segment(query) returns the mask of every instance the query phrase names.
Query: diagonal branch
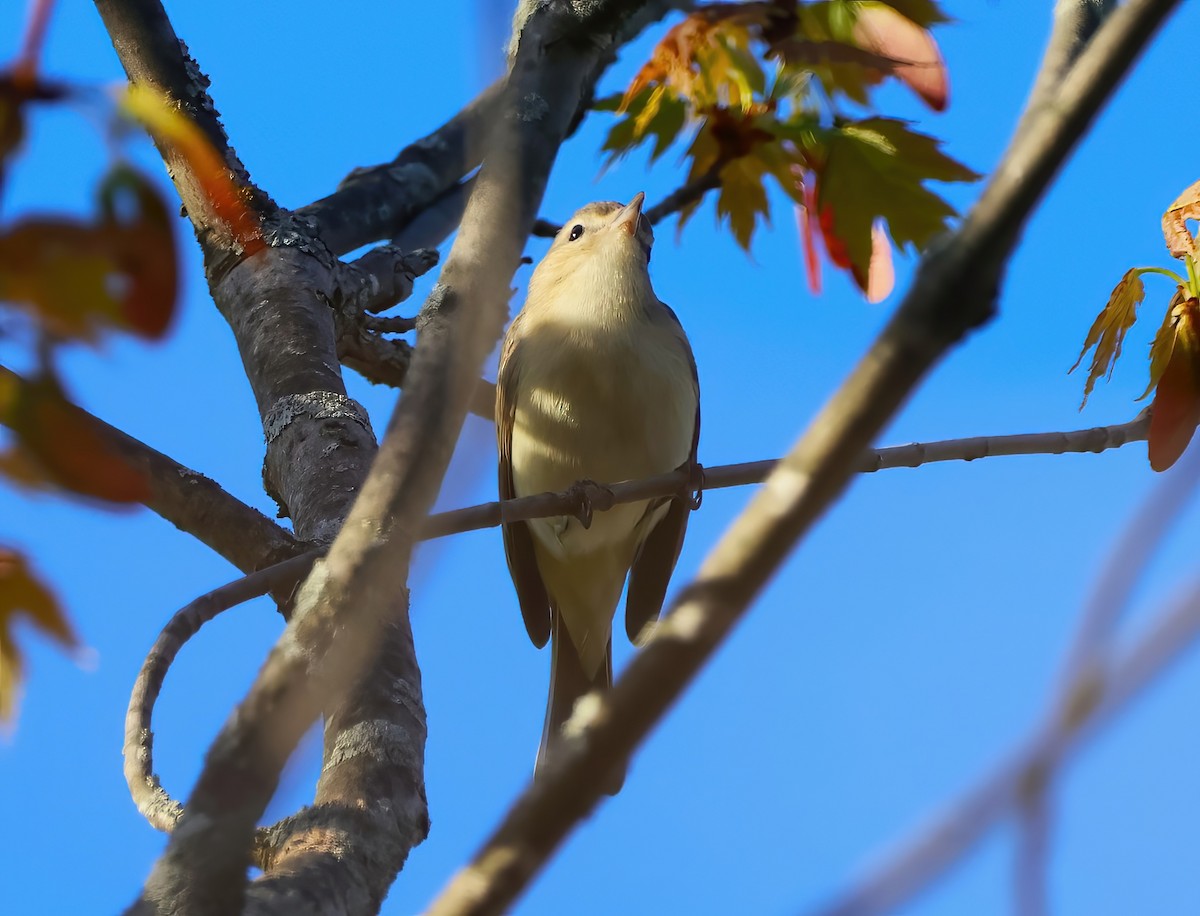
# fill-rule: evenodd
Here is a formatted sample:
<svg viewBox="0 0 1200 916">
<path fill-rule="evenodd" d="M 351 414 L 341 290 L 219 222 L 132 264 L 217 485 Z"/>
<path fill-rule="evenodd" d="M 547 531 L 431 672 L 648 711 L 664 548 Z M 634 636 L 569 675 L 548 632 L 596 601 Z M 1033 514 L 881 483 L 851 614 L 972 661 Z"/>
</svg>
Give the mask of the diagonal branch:
<svg viewBox="0 0 1200 916">
<path fill-rule="evenodd" d="M 241 502 L 212 480 L 186 467 L 76 406 L 71 405 L 104 443 L 145 476 L 150 488 L 150 497 L 145 504 L 147 508 L 208 546 L 243 572 L 250 572 L 279 562 L 302 551 L 304 547 L 290 533 L 253 508 Z M 0 366 L 0 383 L 20 377 L 6 367 Z"/>
<path fill-rule="evenodd" d="M 909 295 L 862 361 L 706 559 L 695 582 L 684 591 L 645 649 L 635 656 L 613 689 L 579 710 L 580 728 L 570 728 L 557 767 L 527 788 L 473 860 L 454 877 L 428 910 L 433 914 L 498 913 L 512 903 L 577 822 L 596 806 L 605 776 L 626 760 L 716 649 L 793 547 L 848 486 L 856 457 L 866 448 L 939 358 L 972 329 L 991 318 L 1002 271 L 1026 219 L 1067 156 L 1150 37 L 1179 0 L 1131 0 L 1112 14 L 1061 82 L 1055 105 L 1045 107 L 1021 130 L 962 227 L 923 259 Z"/>
<path fill-rule="evenodd" d="M 324 243 L 336 254 L 344 254 L 366 244 L 395 236 L 424 211 L 456 185 L 461 178 L 479 165 L 483 156 L 483 141 L 499 112 L 503 84 L 503 79 L 491 85 L 440 128 L 402 150 L 392 161 L 376 166 L 356 169 L 343 180 L 335 192 L 298 210 L 299 216 L 313 220 Z M 409 247 L 434 247 L 429 244 Z"/>
</svg>

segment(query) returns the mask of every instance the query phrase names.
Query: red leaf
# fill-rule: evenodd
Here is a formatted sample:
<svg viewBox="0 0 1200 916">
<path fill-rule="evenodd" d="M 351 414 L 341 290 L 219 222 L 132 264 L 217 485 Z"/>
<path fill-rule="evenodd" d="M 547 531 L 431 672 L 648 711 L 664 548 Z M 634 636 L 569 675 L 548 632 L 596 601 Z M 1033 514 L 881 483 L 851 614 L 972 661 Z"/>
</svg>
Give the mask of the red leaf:
<svg viewBox="0 0 1200 916">
<path fill-rule="evenodd" d="M 943 111 L 948 103 L 948 73 L 936 42 L 930 33 L 889 6 L 881 3 L 862 3 L 859 8 L 853 34 L 860 47 L 889 59 L 903 62 L 892 67 L 891 72 L 909 87 L 935 111 Z"/>
<path fill-rule="evenodd" d="M 1148 446 L 1150 464 L 1154 471 L 1163 471 L 1172 466 L 1188 446 L 1200 421 L 1200 302 L 1193 297 L 1174 306 L 1168 322 L 1160 332 L 1175 335 L 1169 357 L 1158 383 L 1152 409 Z"/>
<path fill-rule="evenodd" d="M 816 246 L 816 235 L 822 230 L 817 217 L 815 185 L 815 176 L 804 183 L 804 206 L 798 209 L 798 219 L 800 226 L 806 272 L 808 278 L 810 291 L 815 294 L 820 294 L 822 287 L 820 261 Z"/>
</svg>

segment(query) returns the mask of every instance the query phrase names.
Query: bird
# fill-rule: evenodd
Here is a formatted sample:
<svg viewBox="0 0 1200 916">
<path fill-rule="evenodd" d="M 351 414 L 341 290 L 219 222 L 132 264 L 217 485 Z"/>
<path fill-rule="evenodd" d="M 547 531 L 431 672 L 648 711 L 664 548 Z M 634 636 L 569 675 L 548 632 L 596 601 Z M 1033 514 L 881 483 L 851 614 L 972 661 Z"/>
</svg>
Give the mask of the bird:
<svg viewBox="0 0 1200 916">
<path fill-rule="evenodd" d="M 525 303 L 505 334 L 497 376 L 496 416 L 501 500 L 569 489 L 582 481 L 610 484 L 686 469 L 696 473 L 700 422 L 698 373 L 691 346 L 676 313 L 656 296 L 648 273 L 654 234 L 643 212 L 643 192 L 626 204 L 604 201 L 587 204 L 563 225 L 529 279 Z M 628 576 L 625 622 L 629 638 L 638 647 L 648 639 L 661 610 L 669 581 L 680 553 L 692 504 L 686 495 L 619 504 L 605 511 L 514 522 L 502 526 L 505 554 L 528 635 L 538 649 L 551 642 L 551 672 L 548 702 L 534 776 L 543 776 L 577 700 L 592 691 L 612 687 L 612 622 Z M 623 766 L 602 787 L 614 795 L 625 781 Z"/>
</svg>

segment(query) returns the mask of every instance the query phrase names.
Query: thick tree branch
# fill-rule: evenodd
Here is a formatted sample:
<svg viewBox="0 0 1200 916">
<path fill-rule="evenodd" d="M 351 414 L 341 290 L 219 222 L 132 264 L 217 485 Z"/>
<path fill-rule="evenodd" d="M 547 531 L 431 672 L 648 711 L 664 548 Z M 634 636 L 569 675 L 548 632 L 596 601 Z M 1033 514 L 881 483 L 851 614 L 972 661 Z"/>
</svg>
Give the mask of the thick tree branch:
<svg viewBox="0 0 1200 916">
<path fill-rule="evenodd" d="M 122 63 L 131 79 L 165 92 L 200 123 L 257 210 L 265 248 L 248 258 L 235 237 L 216 221 L 186 162 L 165 147 L 162 151 L 202 244 L 212 298 L 232 327 L 268 440 L 263 480 L 303 540 L 328 544 L 339 529 L 376 453 L 374 436 L 364 411 L 346 396 L 336 355 L 332 304 L 343 294 L 347 274 L 305 221 L 278 209 L 248 181 L 225 142 L 200 69 L 186 56 L 157 0 L 95 0 Z M 314 842 L 294 842 L 286 829 L 271 835 L 284 847 L 270 858 L 282 876 L 267 872 L 245 901 L 245 870 L 251 843 L 196 842 L 185 857 L 173 857 L 170 850 L 147 884 L 141 905 L 160 912 L 223 913 L 271 906 L 288 893 L 316 900 L 332 886 L 340 909 L 363 912 L 375 908 L 411 846 L 423 837 L 428 824 L 420 778 L 425 732 L 420 677 L 400 593 L 392 595 L 396 622 L 377 631 L 376 652 L 360 670 L 361 681 L 326 722 L 331 749 L 313 807 L 305 812 L 309 831 L 319 826 L 338 854 Z M 253 745 L 219 747 L 237 763 L 221 782 L 204 786 L 230 819 L 250 829 L 260 810 L 243 800 L 275 784 L 275 758 L 255 758 Z M 344 752 L 381 733 L 395 737 L 418 762 L 398 780 L 382 740 L 368 744 L 378 755 Z M 364 819 L 357 807 L 365 798 L 378 816 Z M 260 737 L 265 744 L 275 744 L 270 727 Z M 223 882 L 205 880 L 215 871 L 225 875 Z M 180 832 L 197 823 L 184 818 Z"/>
<path fill-rule="evenodd" d="M 365 244 L 394 237 L 432 204 L 453 188 L 461 178 L 479 165 L 483 157 L 484 141 L 499 111 L 503 85 L 501 80 L 490 86 L 439 129 L 402 150 L 391 162 L 355 170 L 343 180 L 335 192 L 300 209 L 298 215 L 313 220 L 324 243 L 336 254 L 345 254 Z"/>
<path fill-rule="evenodd" d="M 209 478 L 186 467 L 76 406 L 71 405 L 103 443 L 144 474 L 150 488 L 150 497 L 145 504 L 149 509 L 208 546 L 239 569 L 247 573 L 276 563 L 306 549 L 287 531 L 253 508 L 238 500 Z M 16 373 L 0 365 L 0 382 L 19 379 Z"/>
<path fill-rule="evenodd" d="M 695 582 L 684 591 L 647 646 L 635 656 L 613 689 L 575 711 L 581 728 L 569 728 L 557 765 L 528 787 L 471 863 L 456 875 L 428 911 L 433 914 L 500 913 L 515 899 L 574 825 L 596 805 L 605 776 L 628 757 L 715 650 L 793 547 L 848 485 L 856 460 L 938 359 L 959 339 L 992 316 L 1001 273 L 1026 219 L 1066 157 L 1149 38 L 1179 0 L 1131 0 L 1111 15 L 1060 84 L 1055 105 L 1043 107 L 1016 139 L 961 228 L 923 259 L 911 290 L 870 351 L 706 559 Z"/>
<path fill-rule="evenodd" d="M 487 352 L 492 348 L 507 315 L 507 292 L 551 165 L 599 57 L 647 21 L 646 10 L 661 12 L 654 3 L 603 1 L 577 7 L 560 1 L 537 5 L 504 93 L 501 118 L 486 145 L 489 153 L 439 284 L 422 311 L 417 352 L 389 433 L 357 502 L 328 554 L 300 590 L 294 618 L 248 694 L 214 743 L 180 824 L 146 885 L 146 902 L 181 901 L 193 913 L 224 913 L 243 909 L 242 886 L 254 824 L 274 790 L 280 768 L 324 701 L 339 698 L 368 670 L 383 631 L 406 622 L 395 596 L 404 594 L 407 560 L 415 534 L 439 487 Z M 246 902 L 249 909 L 286 905 L 291 913 L 377 907 L 406 851 L 424 832 L 412 815 L 424 815 L 419 694 L 415 667 L 388 680 L 394 707 L 413 708 L 412 728 L 388 730 L 392 743 L 381 748 L 370 722 L 327 746 L 318 802 L 338 779 L 333 766 L 382 751 L 399 788 L 389 806 L 362 810 L 358 795 L 345 791 L 347 819 L 335 830 L 310 830 L 301 815 L 284 852 L 296 854 L 296 867 L 317 857 L 335 857 L 353 831 L 390 826 L 393 845 L 380 854 L 383 868 L 361 864 L 355 886 L 306 887 L 303 895 L 288 881 L 285 864 L 257 885 L 262 894 Z"/>
</svg>

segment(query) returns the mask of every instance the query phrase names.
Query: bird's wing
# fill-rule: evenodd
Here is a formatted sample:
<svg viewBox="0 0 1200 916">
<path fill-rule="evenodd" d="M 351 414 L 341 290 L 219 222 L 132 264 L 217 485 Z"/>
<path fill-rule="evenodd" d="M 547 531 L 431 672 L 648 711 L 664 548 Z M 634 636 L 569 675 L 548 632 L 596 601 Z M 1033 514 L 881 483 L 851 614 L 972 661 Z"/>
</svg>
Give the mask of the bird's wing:
<svg viewBox="0 0 1200 916">
<path fill-rule="evenodd" d="M 672 496 L 667 514 L 651 529 L 638 549 L 631 569 L 626 604 L 626 628 L 629 639 L 636 645 L 642 645 L 640 637 L 648 624 L 658 618 L 669 582 L 681 550 L 691 509 L 690 499 Z M 663 308 L 672 320 L 681 343 L 687 355 L 696 389 L 696 410 L 692 441 L 688 459 L 680 468 L 690 470 L 696 466 L 700 426 L 700 408 L 698 370 L 690 346 L 675 313 L 663 303 Z M 648 505 L 646 513 L 654 513 L 661 507 L 663 500 L 654 500 Z"/>
<path fill-rule="evenodd" d="M 536 562 L 531 533 L 525 521 L 502 525 L 503 542 L 507 561 L 529 637 L 537 648 L 542 648 L 550 637 L 551 611 L 548 595 Z M 520 323 L 523 316 L 517 315 L 505 339 L 496 386 L 496 406 L 495 417 L 499 458 L 498 474 L 500 499 L 505 500 L 515 498 L 512 467 L 512 436 L 516 407 L 517 361 L 514 357 L 520 345 Z"/>
</svg>

